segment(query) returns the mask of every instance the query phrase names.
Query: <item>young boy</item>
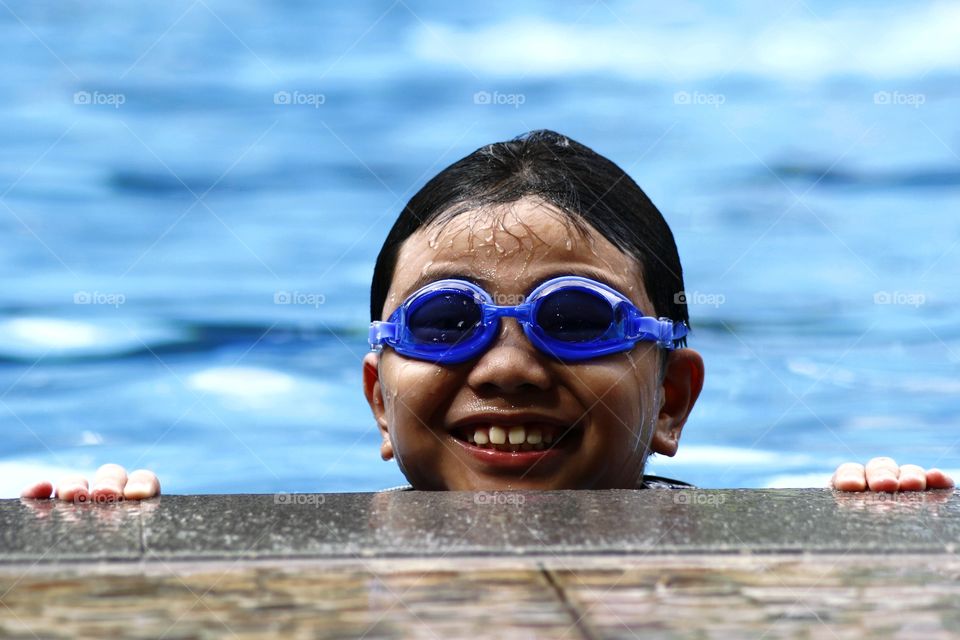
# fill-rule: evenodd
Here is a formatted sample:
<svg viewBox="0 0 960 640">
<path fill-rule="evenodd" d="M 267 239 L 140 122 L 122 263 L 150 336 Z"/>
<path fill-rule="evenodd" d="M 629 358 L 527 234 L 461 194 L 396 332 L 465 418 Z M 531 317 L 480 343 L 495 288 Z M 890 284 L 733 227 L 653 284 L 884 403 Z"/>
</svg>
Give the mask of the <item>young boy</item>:
<svg viewBox="0 0 960 640">
<path fill-rule="evenodd" d="M 363 360 L 363 388 L 380 430 L 382 459 L 395 459 L 413 489 L 460 490 L 684 487 L 685 483 L 643 474 L 649 454 L 675 455 L 684 426 L 704 383 L 702 356 L 685 346 L 689 320 L 686 306 L 677 302 L 676 293 L 684 290 L 680 260 L 668 223 L 638 185 L 615 164 L 575 141 L 551 131 L 536 131 L 515 139 L 483 147 L 437 174 L 411 199 L 392 228 L 376 261 L 371 294 L 371 352 Z M 830 484 L 836 489 L 887 491 L 952 487 L 952 479 L 940 472 L 877 457 L 865 467 L 851 462 L 839 466 Z M 159 493 L 159 483 L 150 471 L 138 470 L 128 480 L 122 468 L 106 464 L 95 477 L 92 495 L 142 498 Z M 75 478 L 58 487 L 57 496 L 68 501 L 88 494 L 85 479 Z M 49 497 L 54 488 L 48 482 L 26 488 L 24 497 Z"/>
</svg>

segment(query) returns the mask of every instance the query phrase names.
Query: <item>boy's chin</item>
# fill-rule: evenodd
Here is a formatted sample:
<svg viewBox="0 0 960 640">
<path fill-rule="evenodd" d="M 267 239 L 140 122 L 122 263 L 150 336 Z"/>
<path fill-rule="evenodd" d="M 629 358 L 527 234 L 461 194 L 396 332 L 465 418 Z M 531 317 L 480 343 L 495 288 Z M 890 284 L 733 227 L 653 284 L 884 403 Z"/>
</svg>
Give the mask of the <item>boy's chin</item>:
<svg viewBox="0 0 960 640">
<path fill-rule="evenodd" d="M 502 476 L 477 476 L 471 477 L 457 477 L 443 480 L 439 483 L 432 483 L 428 486 L 409 478 L 408 481 L 415 490 L 466 491 L 498 491 L 555 490 L 572 488 L 558 478 L 552 478 L 534 477 L 526 478 Z"/>
<path fill-rule="evenodd" d="M 510 477 L 492 477 L 474 478 L 467 482 L 459 481 L 448 485 L 446 490 L 459 491 L 485 491 L 489 492 L 502 491 L 542 491 L 585 489 L 594 488 L 582 482 L 578 482 L 574 479 L 561 477 L 530 477 L 526 478 Z"/>
</svg>

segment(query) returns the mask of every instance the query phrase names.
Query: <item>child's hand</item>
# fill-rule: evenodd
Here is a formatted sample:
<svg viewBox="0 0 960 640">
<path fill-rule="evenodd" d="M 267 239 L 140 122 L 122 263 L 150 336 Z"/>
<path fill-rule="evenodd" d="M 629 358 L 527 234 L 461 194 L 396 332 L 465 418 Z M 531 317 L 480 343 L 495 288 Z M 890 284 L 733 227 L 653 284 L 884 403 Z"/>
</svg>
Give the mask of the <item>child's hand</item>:
<svg viewBox="0 0 960 640">
<path fill-rule="evenodd" d="M 841 491 L 862 492 L 866 490 L 884 492 L 907 491 L 920 491 L 928 489 L 945 489 L 954 487 L 954 482 L 951 477 L 938 469 L 925 470 L 920 466 L 907 464 L 900 466 L 890 457 L 878 457 L 870 460 L 866 466 L 850 462 L 839 465 L 831 479 L 831 487 Z"/>
<path fill-rule="evenodd" d="M 78 475 L 65 478 L 56 487 L 56 497 L 64 501 L 80 502 L 95 501 L 115 501 L 120 499 L 139 500 L 153 497 L 160 494 L 160 486 L 158 478 L 152 471 L 141 469 L 134 471 L 128 476 L 124 468 L 115 464 L 105 464 L 97 470 L 94 477 L 92 491 L 89 487 L 86 478 Z M 53 485 L 47 480 L 27 486 L 21 493 L 21 498 L 46 499 L 53 495 Z"/>
</svg>

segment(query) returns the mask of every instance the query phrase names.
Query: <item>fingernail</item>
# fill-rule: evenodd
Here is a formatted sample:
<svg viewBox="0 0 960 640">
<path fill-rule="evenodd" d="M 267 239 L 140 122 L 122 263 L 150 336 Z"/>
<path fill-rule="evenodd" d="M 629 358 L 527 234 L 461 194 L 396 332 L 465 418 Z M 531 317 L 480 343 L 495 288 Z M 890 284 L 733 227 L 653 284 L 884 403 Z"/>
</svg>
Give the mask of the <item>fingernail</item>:
<svg viewBox="0 0 960 640">
<path fill-rule="evenodd" d="M 150 494 L 150 487 L 144 483 L 135 482 L 133 483 L 128 483 L 124 491 L 125 495 L 132 498 L 141 498 Z"/>
</svg>

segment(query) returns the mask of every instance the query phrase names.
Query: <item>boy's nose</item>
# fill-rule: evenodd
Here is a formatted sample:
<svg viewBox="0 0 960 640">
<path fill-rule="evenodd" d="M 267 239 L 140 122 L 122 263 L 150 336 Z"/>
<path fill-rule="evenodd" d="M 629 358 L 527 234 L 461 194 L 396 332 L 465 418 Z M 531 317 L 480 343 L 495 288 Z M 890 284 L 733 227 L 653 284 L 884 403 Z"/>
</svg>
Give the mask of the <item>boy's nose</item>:
<svg viewBox="0 0 960 640">
<path fill-rule="evenodd" d="M 504 392 L 513 393 L 525 390 L 547 390 L 552 384 L 552 374 L 545 360 L 549 357 L 539 352 L 530 342 L 515 318 L 502 318 L 497 336 L 486 351 L 478 359 L 471 370 L 467 380 L 468 384 L 477 389 L 484 387 L 494 387 Z"/>
</svg>

